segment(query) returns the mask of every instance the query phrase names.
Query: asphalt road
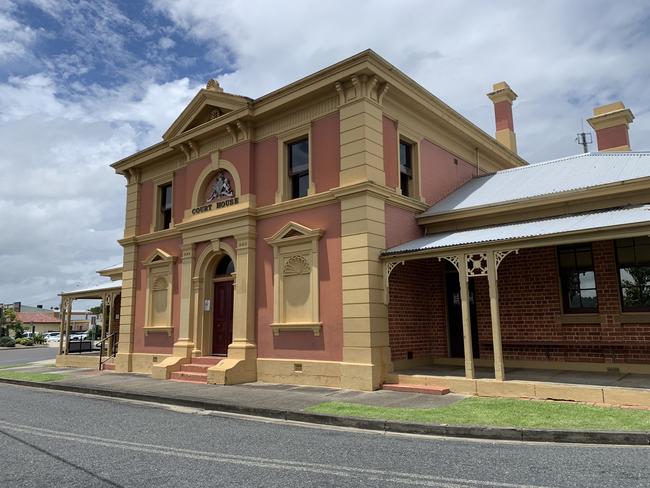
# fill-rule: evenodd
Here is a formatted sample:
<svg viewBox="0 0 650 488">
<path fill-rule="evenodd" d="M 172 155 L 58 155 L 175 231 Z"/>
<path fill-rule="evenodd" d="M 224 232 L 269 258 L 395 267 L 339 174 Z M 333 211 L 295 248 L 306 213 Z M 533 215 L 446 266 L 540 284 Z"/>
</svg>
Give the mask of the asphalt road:
<svg viewBox="0 0 650 488">
<path fill-rule="evenodd" d="M 6 348 L 0 349 L 0 365 L 20 364 L 50 359 L 54 359 L 58 351 L 58 348 L 50 347 L 40 347 L 36 348 Z"/>
<path fill-rule="evenodd" d="M 135 402 L 99 398 L 1 384 L 0 389 L 0 487 L 176 487 L 180 486 L 313 487 L 351 486 L 356 487 L 411 486 L 448 487 L 575 487 L 646 487 L 650 478 L 650 447 L 627 447 L 513 443 L 390 435 L 244 418 L 193 410 L 149 405 Z"/>
</svg>

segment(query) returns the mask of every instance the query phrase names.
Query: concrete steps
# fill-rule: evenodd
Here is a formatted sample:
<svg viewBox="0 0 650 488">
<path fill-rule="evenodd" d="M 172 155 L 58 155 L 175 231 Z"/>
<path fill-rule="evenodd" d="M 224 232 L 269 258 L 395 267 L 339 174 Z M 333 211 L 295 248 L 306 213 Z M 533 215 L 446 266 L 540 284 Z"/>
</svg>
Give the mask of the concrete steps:
<svg viewBox="0 0 650 488">
<path fill-rule="evenodd" d="M 449 389 L 445 387 L 431 386 L 423 385 L 391 383 L 385 383 L 382 387 L 383 391 L 384 390 L 415 393 L 420 393 L 434 395 L 445 395 L 449 393 Z"/>
<path fill-rule="evenodd" d="M 207 370 L 221 361 L 224 357 L 206 356 L 192 358 L 192 363 L 185 364 L 181 366 L 181 370 L 176 372 L 172 372 L 170 379 L 176 381 L 180 381 L 196 383 L 207 383 Z"/>
<path fill-rule="evenodd" d="M 103 370 L 110 371 L 114 371 L 115 369 L 115 363 L 111 362 L 107 362 L 103 364 Z"/>
</svg>

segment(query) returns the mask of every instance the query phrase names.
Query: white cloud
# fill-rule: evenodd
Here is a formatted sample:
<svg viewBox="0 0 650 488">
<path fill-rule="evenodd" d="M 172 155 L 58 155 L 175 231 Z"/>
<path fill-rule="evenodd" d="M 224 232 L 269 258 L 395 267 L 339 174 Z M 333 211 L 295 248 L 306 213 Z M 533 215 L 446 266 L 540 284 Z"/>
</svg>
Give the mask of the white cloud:
<svg viewBox="0 0 650 488">
<path fill-rule="evenodd" d="M 644 1 L 616 2 L 554 1 L 534 3 L 509 1 L 489 2 L 469 2 L 416 0 L 395 2 L 385 1 L 274 2 L 272 8 L 265 2 L 222 1 L 217 9 L 211 0 L 154 0 L 154 4 L 190 35 L 214 47 L 210 55 L 220 58 L 231 52 L 236 60 L 235 71 L 221 77 L 222 86 L 233 92 L 256 97 L 367 48 L 374 50 L 489 133 L 494 131 L 492 107 L 485 95 L 495 82 L 507 80 L 520 97 L 515 106 L 515 120 L 520 150 L 523 156 L 533 161 L 579 152 L 574 140 L 582 120 L 589 116 L 594 106 L 620 98 L 639 116 L 631 128 L 632 144 L 639 149 L 650 137 L 650 116 L 640 117 L 650 110 L 650 65 L 644 61 L 650 51 L 650 37 L 647 28 L 650 11 Z"/>
<path fill-rule="evenodd" d="M 161 37 L 158 42 L 159 47 L 162 49 L 166 50 L 171 48 L 175 46 L 175 44 L 176 44 L 174 40 L 168 37 Z"/>
<path fill-rule="evenodd" d="M 3 220 L 0 241 L 0 302 L 19 300 L 28 303 L 57 304 L 56 294 L 62 290 L 95 284 L 102 280 L 94 271 L 121 262 L 121 249 L 116 241 L 122 236 L 125 198 L 123 177 L 115 174 L 109 164 L 143 147 L 159 140 L 162 133 L 196 92 L 187 79 L 160 84 L 126 85 L 113 89 L 89 87 L 87 92 L 73 101 L 67 100 L 59 93 L 62 88 L 46 73 L 10 78 L 7 83 L 0 83 L 0 146 L 4 148 L 0 155 L 0 214 Z"/>
</svg>

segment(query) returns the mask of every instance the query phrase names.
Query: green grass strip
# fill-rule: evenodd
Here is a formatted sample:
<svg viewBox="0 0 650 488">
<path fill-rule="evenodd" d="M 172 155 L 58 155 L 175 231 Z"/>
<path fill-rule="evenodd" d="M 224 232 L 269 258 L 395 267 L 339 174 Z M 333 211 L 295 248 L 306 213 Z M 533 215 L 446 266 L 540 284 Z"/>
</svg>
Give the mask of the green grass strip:
<svg viewBox="0 0 650 488">
<path fill-rule="evenodd" d="M 329 402 L 319 404 L 305 409 L 310 412 L 340 416 L 400 421 L 404 422 L 525 428 L 544 428 L 617 431 L 650 431 L 650 411 L 594 406 L 562 402 L 470 397 L 445 407 L 425 409 L 381 407 L 347 403 Z"/>
<path fill-rule="evenodd" d="M 0 378 L 36 382 L 48 382 L 57 381 L 65 378 L 65 375 L 53 373 L 34 373 L 18 371 L 8 371 L 4 370 L 0 372 Z"/>
</svg>

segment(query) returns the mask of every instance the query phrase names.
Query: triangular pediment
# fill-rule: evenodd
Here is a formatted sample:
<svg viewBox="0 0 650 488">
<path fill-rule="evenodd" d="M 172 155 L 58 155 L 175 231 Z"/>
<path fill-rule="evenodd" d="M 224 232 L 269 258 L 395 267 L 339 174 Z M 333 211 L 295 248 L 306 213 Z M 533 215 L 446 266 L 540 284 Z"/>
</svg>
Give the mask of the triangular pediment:
<svg viewBox="0 0 650 488">
<path fill-rule="evenodd" d="M 172 263 L 175 259 L 175 257 L 160 249 L 157 249 L 149 255 L 143 262 L 143 266 L 148 266 L 157 265 L 165 263 Z"/>
<path fill-rule="evenodd" d="M 193 128 L 219 118 L 234 110 L 244 107 L 249 103 L 249 99 L 241 96 L 227 93 L 213 87 L 200 90 L 194 98 L 172 124 L 168 130 L 163 134 L 163 140 L 169 140 Z"/>
<path fill-rule="evenodd" d="M 322 229 L 311 229 L 295 222 L 289 222 L 271 237 L 265 240 L 270 244 L 276 244 L 282 241 L 305 239 L 305 238 L 310 239 L 322 236 Z"/>
</svg>

